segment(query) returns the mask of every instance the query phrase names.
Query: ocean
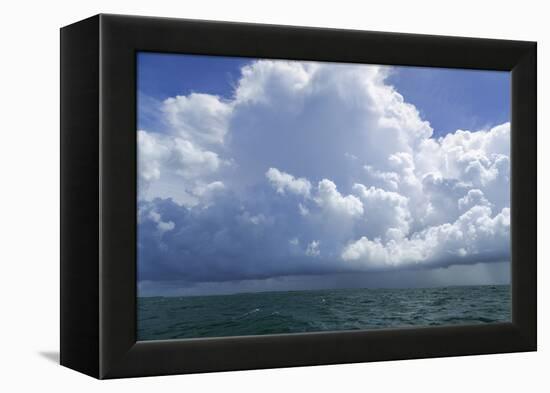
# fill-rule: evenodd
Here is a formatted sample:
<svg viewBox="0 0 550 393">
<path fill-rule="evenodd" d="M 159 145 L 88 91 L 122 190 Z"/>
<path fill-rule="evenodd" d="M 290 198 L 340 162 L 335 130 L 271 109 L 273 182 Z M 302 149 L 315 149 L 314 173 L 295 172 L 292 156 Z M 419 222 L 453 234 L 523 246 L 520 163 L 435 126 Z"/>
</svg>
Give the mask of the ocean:
<svg viewBox="0 0 550 393">
<path fill-rule="evenodd" d="M 462 286 L 415 289 L 344 289 L 247 293 L 227 295 L 172 297 L 138 297 L 138 341 L 155 340 L 273 334 L 370 329 L 494 323 L 511 321 L 511 289 L 509 285 L 493 285 L 489 286 Z"/>
</svg>

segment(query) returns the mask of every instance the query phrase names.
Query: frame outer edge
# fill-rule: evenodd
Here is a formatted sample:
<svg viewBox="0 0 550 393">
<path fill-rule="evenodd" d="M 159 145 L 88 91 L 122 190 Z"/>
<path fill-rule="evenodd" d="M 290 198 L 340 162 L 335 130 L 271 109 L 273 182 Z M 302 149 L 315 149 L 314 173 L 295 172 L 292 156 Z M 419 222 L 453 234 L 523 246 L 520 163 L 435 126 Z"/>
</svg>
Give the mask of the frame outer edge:
<svg viewBox="0 0 550 393">
<path fill-rule="evenodd" d="M 521 272 L 512 282 L 521 294 L 513 297 L 514 307 L 519 305 L 523 311 L 513 317 L 513 323 L 476 327 L 472 326 L 348 332 L 185 340 L 169 342 L 135 342 L 135 242 L 135 229 L 127 227 L 135 222 L 135 179 L 128 179 L 130 173 L 135 173 L 135 103 L 134 64 L 129 63 L 136 50 L 151 50 L 241 56 L 269 53 L 263 41 L 277 57 L 298 58 L 303 46 L 307 59 L 337 61 L 340 55 L 342 61 L 368 62 L 365 47 L 378 51 L 376 58 L 399 64 L 405 63 L 428 66 L 488 69 L 514 70 L 513 87 L 521 79 L 528 78 L 537 65 L 516 67 L 534 44 L 527 42 L 413 35 L 230 23 L 101 15 L 100 39 L 101 43 L 101 98 L 100 105 L 101 127 L 101 217 L 100 338 L 100 378 L 106 378 L 326 364 L 526 351 L 533 350 L 531 343 L 534 331 L 536 341 L 536 264 L 514 264 L 513 269 Z M 536 85 L 536 76 L 521 90 L 514 90 L 512 94 L 527 98 L 526 105 L 513 104 L 514 122 L 535 130 L 535 138 L 528 137 L 512 150 L 521 155 L 520 169 L 536 169 L 536 160 L 522 161 L 536 150 L 536 124 L 528 123 L 536 110 L 536 92 L 532 97 L 528 85 Z M 523 219 L 529 234 L 536 234 L 536 217 Z M 404 48 L 410 44 L 417 50 L 402 52 L 388 49 L 388 42 Z M 532 176 L 519 177 L 529 190 L 536 189 Z M 289 46 L 288 37 L 299 37 L 303 32 L 308 38 Z M 182 33 L 198 33 L 202 40 L 190 42 Z M 468 49 L 470 55 L 464 58 L 455 49 Z M 522 256 L 536 259 L 536 251 L 531 251 Z M 348 42 L 344 50 L 337 45 Z M 326 348 L 328 352 L 320 352 L 318 348 Z M 525 244 L 536 245 L 532 239 Z M 534 210 L 524 210 L 528 216 Z"/>
<path fill-rule="evenodd" d="M 537 44 L 533 42 L 528 44 L 524 54 L 512 70 L 512 141 L 511 145 L 512 155 L 512 207 L 511 212 L 513 238 L 512 249 L 513 320 L 517 326 L 527 351 L 537 351 L 537 153 Z M 520 160 L 515 158 L 519 156 Z"/>
<path fill-rule="evenodd" d="M 62 28 L 60 32 L 61 76 L 60 101 L 60 147 L 61 157 L 60 218 L 61 222 L 60 243 L 60 364 L 93 377 L 99 377 L 99 314 L 98 227 L 99 223 L 98 204 L 98 153 L 98 78 L 98 17 L 95 16 Z"/>
<path fill-rule="evenodd" d="M 125 67 L 125 63 L 118 61 L 117 55 L 134 58 L 134 51 L 129 51 L 124 45 L 124 40 L 118 40 L 121 27 L 112 15 L 101 14 L 99 34 L 100 50 L 100 110 L 100 234 L 100 347 L 100 379 L 112 378 L 113 373 L 124 361 L 125 356 L 136 343 L 135 330 L 118 322 L 119 315 L 136 321 L 136 260 L 135 256 L 136 238 L 136 213 L 137 209 L 136 172 L 129 176 L 126 170 L 129 163 L 135 167 L 137 163 L 135 159 L 136 129 L 135 118 L 132 119 L 131 134 L 122 131 L 126 125 L 118 115 L 119 112 L 127 112 L 136 105 L 135 94 L 131 89 L 135 87 L 134 78 L 135 64 L 130 64 L 130 71 Z M 121 263 L 129 252 L 131 256 L 132 264 Z M 125 241 L 121 241 L 122 233 L 126 236 Z M 122 89 L 119 81 L 125 81 Z M 130 77 L 131 83 L 125 78 Z"/>
</svg>

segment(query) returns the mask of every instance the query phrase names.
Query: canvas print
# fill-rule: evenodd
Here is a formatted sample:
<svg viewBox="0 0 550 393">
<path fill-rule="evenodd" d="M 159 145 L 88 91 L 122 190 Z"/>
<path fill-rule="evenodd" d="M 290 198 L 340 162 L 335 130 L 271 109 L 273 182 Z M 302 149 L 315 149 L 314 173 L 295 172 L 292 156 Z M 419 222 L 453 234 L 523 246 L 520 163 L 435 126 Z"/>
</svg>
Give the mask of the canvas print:
<svg viewBox="0 0 550 393">
<path fill-rule="evenodd" d="M 510 76 L 509 72 L 170 54 L 137 53 L 137 249 L 137 340 L 156 340 L 497 323 L 511 321 L 510 252 Z"/>
</svg>

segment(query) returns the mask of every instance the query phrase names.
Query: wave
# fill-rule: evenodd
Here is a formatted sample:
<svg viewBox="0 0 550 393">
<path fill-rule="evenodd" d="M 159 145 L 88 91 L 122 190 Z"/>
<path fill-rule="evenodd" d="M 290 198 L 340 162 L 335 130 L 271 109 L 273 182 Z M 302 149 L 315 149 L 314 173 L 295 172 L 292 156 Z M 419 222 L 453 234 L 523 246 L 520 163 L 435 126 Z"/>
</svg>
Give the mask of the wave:
<svg viewBox="0 0 550 393">
<path fill-rule="evenodd" d="M 404 289 L 379 291 L 358 289 L 345 291 L 339 290 L 277 292 L 250 294 L 243 296 L 191 297 L 171 298 L 140 298 L 138 310 L 138 340 L 147 340 L 201 337 L 212 337 L 313 332 L 318 331 L 358 330 L 419 326 L 506 322 L 511 320 L 511 290 L 509 286 L 480 286 L 476 287 L 450 287 L 442 289 Z"/>
</svg>

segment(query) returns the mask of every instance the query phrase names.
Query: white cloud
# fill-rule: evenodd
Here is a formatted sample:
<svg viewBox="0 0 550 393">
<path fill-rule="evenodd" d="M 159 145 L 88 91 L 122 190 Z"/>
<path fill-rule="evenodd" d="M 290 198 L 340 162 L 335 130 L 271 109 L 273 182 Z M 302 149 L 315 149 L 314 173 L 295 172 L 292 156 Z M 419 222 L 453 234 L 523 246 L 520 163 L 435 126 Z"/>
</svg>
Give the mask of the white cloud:
<svg viewBox="0 0 550 393">
<path fill-rule="evenodd" d="M 172 132 L 176 135 L 200 145 L 217 144 L 223 143 L 226 134 L 228 130 L 228 122 L 232 110 L 230 105 L 224 102 L 219 97 L 206 94 L 192 93 L 188 96 L 178 96 L 164 100 L 162 109 L 165 114 L 167 121 L 172 128 Z"/>
<path fill-rule="evenodd" d="M 317 65 L 314 63 L 308 63 L 277 61 L 259 61 L 242 68 L 242 76 L 240 80 L 235 93 L 236 101 L 241 104 L 275 104 L 278 106 L 287 99 L 309 87 L 309 83 L 312 76 Z"/>
<path fill-rule="evenodd" d="M 150 219 L 157 224 L 157 228 L 160 233 L 162 233 L 173 230 L 175 226 L 174 222 L 170 221 L 163 221 L 160 214 L 154 210 L 150 210 L 148 216 L 149 220 Z"/>
<path fill-rule="evenodd" d="M 342 257 L 345 261 L 352 262 L 358 267 L 364 269 L 383 269 L 396 267 L 446 265 L 477 262 L 488 262 L 506 260 L 509 256 L 509 250 L 505 249 L 509 243 L 510 209 L 503 209 L 500 213 L 493 217 L 490 207 L 485 206 L 474 206 L 462 215 L 454 222 L 428 228 L 415 234 L 409 238 L 393 239 L 385 243 L 379 239 L 371 240 L 364 236 L 356 241 L 352 242 L 343 250 Z"/>
<path fill-rule="evenodd" d="M 298 195 L 309 196 L 311 188 L 311 183 L 307 179 L 303 178 L 296 178 L 288 173 L 282 172 L 275 168 L 269 168 L 265 175 L 268 179 L 277 192 L 283 194 L 287 191 Z"/>
<path fill-rule="evenodd" d="M 138 172 L 141 186 L 143 186 L 154 180 L 158 180 L 160 178 L 160 174 L 162 163 L 170 154 L 170 150 L 156 139 L 155 136 L 150 134 L 140 129 L 137 133 L 138 152 L 139 163 Z"/>
<path fill-rule="evenodd" d="M 458 200 L 458 206 L 460 211 L 464 211 L 468 210 L 473 207 L 478 205 L 481 206 L 491 206 L 490 202 L 486 199 L 482 191 L 478 189 L 470 189 L 464 197 Z"/>
<path fill-rule="evenodd" d="M 225 188 L 223 182 L 216 179 L 222 167 L 229 166 L 229 162 L 220 158 L 217 153 L 203 149 L 188 140 L 172 136 L 140 130 L 138 134 L 138 158 L 139 198 L 150 200 L 156 197 L 167 198 L 169 197 L 186 206 L 194 206 L 201 201 L 208 202 L 211 196 Z"/>
<path fill-rule="evenodd" d="M 260 60 L 245 66 L 231 99 L 200 93 L 170 98 L 161 104 L 166 128 L 162 134 L 154 130 L 138 131 L 140 202 L 148 206 L 163 206 L 163 222 L 167 223 L 163 243 L 179 251 L 164 255 L 164 264 L 174 271 L 200 279 L 211 276 L 244 278 L 330 271 L 429 267 L 509 259 L 510 124 L 506 123 L 486 130 L 458 130 L 441 138 L 433 138 L 430 124 L 386 81 L 389 67 Z M 143 217 L 144 225 L 159 230 L 153 217 Z M 168 204 L 168 197 L 178 203 L 179 207 Z"/>
<path fill-rule="evenodd" d="M 367 227 L 374 229 L 371 233 L 380 237 L 387 236 L 393 238 L 397 236 L 402 237 L 408 235 L 412 218 L 408 206 L 408 199 L 405 197 L 395 192 L 389 191 L 374 187 L 367 187 L 361 184 L 355 184 L 352 188 L 362 201 L 365 212 Z M 366 229 L 365 232 L 370 232 Z"/>
<path fill-rule="evenodd" d="M 336 185 L 331 181 L 327 179 L 324 179 L 319 182 L 317 193 L 315 200 L 318 205 L 324 209 L 335 214 L 353 217 L 361 216 L 363 213 L 363 206 L 360 200 L 356 196 L 352 195 L 343 196 L 337 189 Z"/>
<path fill-rule="evenodd" d="M 307 256 L 314 257 L 318 257 L 320 254 L 320 248 L 319 250 L 320 242 L 315 240 L 308 244 L 305 254 L 306 253 Z"/>
<path fill-rule="evenodd" d="M 217 171 L 221 165 L 221 161 L 218 155 L 211 151 L 202 150 L 189 141 L 176 138 L 171 141 L 172 145 L 172 153 L 175 163 L 174 168 L 176 173 L 186 178 L 197 178 Z"/>
<path fill-rule="evenodd" d="M 392 171 L 386 172 L 377 170 L 370 165 L 365 165 L 364 168 L 368 176 L 368 180 L 371 182 L 375 182 L 380 181 L 382 182 L 381 186 L 385 186 L 393 190 L 397 190 L 400 179 L 399 175 L 395 172 L 390 172 Z"/>
</svg>

